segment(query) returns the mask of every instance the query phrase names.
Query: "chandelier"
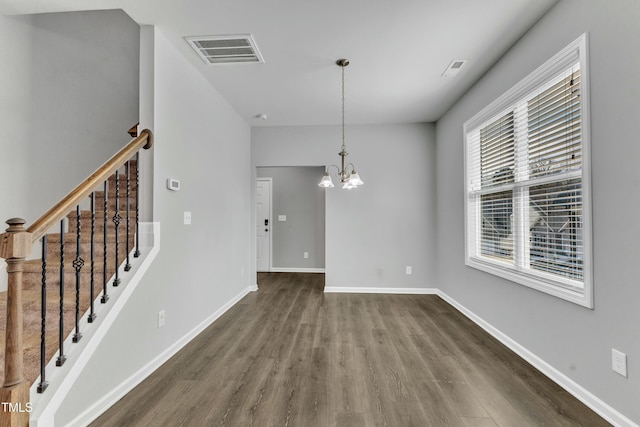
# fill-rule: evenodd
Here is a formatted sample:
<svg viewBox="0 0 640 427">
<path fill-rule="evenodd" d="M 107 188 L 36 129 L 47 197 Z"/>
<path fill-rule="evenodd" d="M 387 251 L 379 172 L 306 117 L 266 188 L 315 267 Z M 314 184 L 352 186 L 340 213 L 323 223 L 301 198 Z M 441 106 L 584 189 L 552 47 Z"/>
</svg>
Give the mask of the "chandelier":
<svg viewBox="0 0 640 427">
<path fill-rule="evenodd" d="M 323 176 L 319 184 L 320 187 L 326 188 L 330 188 L 334 187 L 331 176 L 329 173 L 329 168 L 336 168 L 337 171 L 336 176 L 343 185 L 342 189 L 351 189 L 356 188 L 363 183 L 356 171 L 353 163 L 348 163 L 345 167 L 345 158 L 348 154 L 345 143 L 345 101 L 344 68 L 349 65 L 349 60 L 345 59 L 339 59 L 335 63 L 341 67 L 342 75 L 342 143 L 341 150 L 338 154 L 341 158 L 341 168 L 334 164 L 327 167 Z"/>
</svg>

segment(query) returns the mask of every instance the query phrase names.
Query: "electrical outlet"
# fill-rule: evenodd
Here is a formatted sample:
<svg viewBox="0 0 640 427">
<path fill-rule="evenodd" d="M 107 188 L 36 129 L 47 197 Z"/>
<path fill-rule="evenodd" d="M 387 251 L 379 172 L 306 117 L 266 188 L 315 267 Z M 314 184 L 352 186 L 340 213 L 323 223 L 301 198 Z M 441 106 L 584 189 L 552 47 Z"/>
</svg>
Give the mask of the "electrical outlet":
<svg viewBox="0 0 640 427">
<path fill-rule="evenodd" d="M 307 259 L 309 258 L 309 256 L 308 252 L 304 252 L 303 255 L 304 258 Z"/>
<path fill-rule="evenodd" d="M 190 211 L 184 211 L 184 225 L 190 225 L 192 220 L 192 215 Z"/>
<path fill-rule="evenodd" d="M 411 275 L 412 273 L 412 267 L 410 266 L 406 266 L 406 275 Z"/>
<path fill-rule="evenodd" d="M 612 348 L 612 367 L 613 371 L 627 378 L 627 358 L 626 354 Z"/>
<path fill-rule="evenodd" d="M 165 322 L 165 310 L 162 310 L 158 312 L 158 328 L 164 326 Z"/>
</svg>

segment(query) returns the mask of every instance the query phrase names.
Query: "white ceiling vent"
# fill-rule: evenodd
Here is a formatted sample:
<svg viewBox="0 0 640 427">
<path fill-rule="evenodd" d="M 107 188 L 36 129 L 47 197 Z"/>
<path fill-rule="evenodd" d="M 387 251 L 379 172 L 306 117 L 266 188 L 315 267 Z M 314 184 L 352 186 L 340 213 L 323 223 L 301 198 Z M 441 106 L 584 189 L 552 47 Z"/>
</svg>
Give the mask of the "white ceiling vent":
<svg viewBox="0 0 640 427">
<path fill-rule="evenodd" d="M 468 60 L 453 60 L 449 65 L 442 75 L 444 77 L 452 77 L 456 75 L 465 64 Z"/>
<path fill-rule="evenodd" d="M 265 62 L 257 47 L 253 38 L 249 33 L 242 35 L 206 36 L 194 37 L 186 37 L 185 39 L 208 65 L 221 64 L 254 63 Z"/>
</svg>

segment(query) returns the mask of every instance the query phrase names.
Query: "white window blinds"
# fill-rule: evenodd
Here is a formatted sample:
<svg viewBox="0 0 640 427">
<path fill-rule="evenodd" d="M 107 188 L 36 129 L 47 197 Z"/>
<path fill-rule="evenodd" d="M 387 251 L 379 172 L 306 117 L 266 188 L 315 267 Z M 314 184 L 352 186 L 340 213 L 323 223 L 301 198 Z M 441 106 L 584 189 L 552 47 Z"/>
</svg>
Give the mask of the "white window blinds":
<svg viewBox="0 0 640 427">
<path fill-rule="evenodd" d="M 582 85 L 584 53 L 578 45 L 566 49 L 535 73 L 465 124 L 466 186 L 466 218 L 467 264 L 588 306 L 592 306 L 589 268 L 589 217 L 585 208 L 585 139 L 585 91 Z"/>
</svg>

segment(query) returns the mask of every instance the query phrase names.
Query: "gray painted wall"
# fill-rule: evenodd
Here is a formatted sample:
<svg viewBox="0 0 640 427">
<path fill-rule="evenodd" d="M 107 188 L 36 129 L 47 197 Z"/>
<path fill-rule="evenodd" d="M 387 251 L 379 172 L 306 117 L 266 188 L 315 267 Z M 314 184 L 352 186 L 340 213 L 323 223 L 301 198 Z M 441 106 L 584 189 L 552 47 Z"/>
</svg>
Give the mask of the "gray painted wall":
<svg viewBox="0 0 640 427">
<path fill-rule="evenodd" d="M 640 395 L 640 309 L 640 289 L 637 272 L 640 223 L 637 219 L 640 203 L 638 195 L 640 147 L 638 143 L 637 122 L 640 115 L 640 85 L 638 78 L 640 59 L 634 44 L 640 37 L 640 3 L 636 0 L 562 0 L 540 21 L 452 108 L 437 122 L 437 205 L 439 286 L 450 296 L 558 370 L 634 421 L 640 424 L 640 407 L 637 403 Z M 590 310 L 465 266 L 464 261 L 464 241 L 463 123 L 584 32 L 588 32 L 590 64 L 592 153 L 595 310 Z M 616 348 L 628 355 L 629 378 L 623 378 L 611 370 L 611 348 Z"/>
<path fill-rule="evenodd" d="M 2 179 L 0 185 L 0 230 L 4 231 L 7 218 L 22 217 L 29 224 L 42 215 L 130 140 L 126 130 L 138 121 L 138 66 L 139 26 L 121 11 L 97 12 L 77 12 L 11 17 L 0 16 L 0 125 L 0 152 Z M 6 289 L 5 262 L 0 259 L 0 289 Z"/>
<path fill-rule="evenodd" d="M 296 269 L 324 269 L 325 265 L 325 191 L 317 185 L 324 172 L 324 167 L 261 167 L 257 168 L 257 177 L 272 177 L 272 209 L 273 215 L 270 229 L 272 241 L 272 266 L 274 270 L 291 268 Z M 279 215 L 286 215 L 286 221 L 279 221 Z M 304 252 L 308 252 L 308 259 L 303 257 Z"/>
<path fill-rule="evenodd" d="M 28 140 L 26 136 L 30 117 L 28 113 L 31 101 L 24 94 L 28 93 L 30 82 L 27 77 L 29 65 L 27 48 L 33 29 L 29 20 L 5 17 L 0 15 L 0 49 L 3 59 L 0 69 L 0 158 L 2 162 L 1 171 L 3 179 L 0 180 L 0 230 L 4 231 L 7 227 L 4 221 L 9 218 L 27 214 L 28 199 L 26 182 L 27 178 L 26 169 L 27 146 Z M 3 259 L 0 263 L 0 268 L 5 264 Z"/>
<path fill-rule="evenodd" d="M 356 190 L 347 191 L 337 187 L 326 190 L 325 228 L 326 243 L 326 286 L 335 287 L 388 288 L 424 288 L 435 287 L 435 137 L 434 126 L 429 124 L 398 124 L 400 125 L 346 126 L 346 137 L 348 160 L 354 163 L 365 184 Z M 311 166 L 335 164 L 339 162 L 340 126 L 302 126 L 298 127 L 264 127 L 252 129 L 252 161 L 255 166 Z M 413 275 L 405 275 L 406 265 L 413 266 Z"/>
<path fill-rule="evenodd" d="M 239 294 L 247 291 L 250 282 L 252 226 L 251 218 L 254 183 L 251 179 L 250 156 L 250 128 L 193 66 L 163 35 L 156 26 L 154 41 L 145 37 L 146 48 L 154 51 L 154 67 L 154 118 L 155 122 L 154 177 L 154 219 L 161 223 L 161 250 L 154 262 L 56 414 L 56 425 L 65 425 L 79 413 L 78 408 L 87 408 L 174 344 Z M 181 180 L 182 188 L 178 193 L 167 190 L 165 183 L 168 176 Z M 158 311 L 165 309 L 167 322 L 163 328 L 157 328 Z M 189 226 L 183 225 L 183 211 L 192 211 L 193 223 Z"/>
<path fill-rule="evenodd" d="M 3 200 L 12 201 L 0 207 L 1 221 L 12 216 L 23 216 L 29 223 L 36 219 L 115 153 L 131 139 L 125 131 L 138 121 L 139 41 L 139 27 L 123 11 L 111 11 L 44 14 L 20 17 L 0 17 L 0 49 L 3 59 L 0 69 L 0 150 L 3 159 L 14 158 L 11 162 L 3 161 L 14 179 L 2 181 L 0 191 Z"/>
</svg>

